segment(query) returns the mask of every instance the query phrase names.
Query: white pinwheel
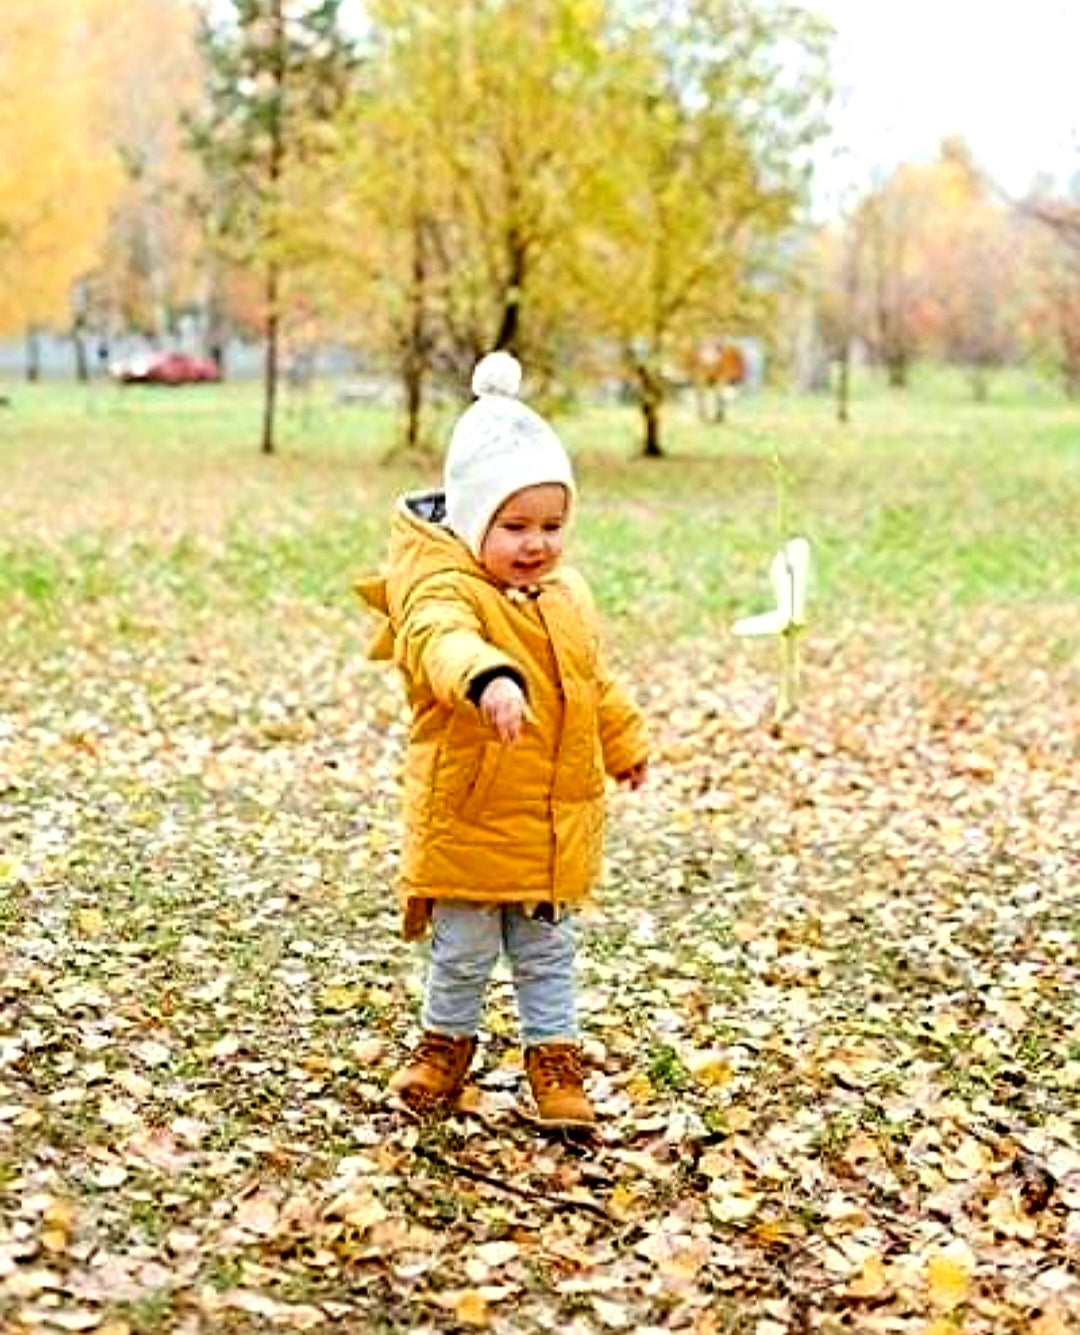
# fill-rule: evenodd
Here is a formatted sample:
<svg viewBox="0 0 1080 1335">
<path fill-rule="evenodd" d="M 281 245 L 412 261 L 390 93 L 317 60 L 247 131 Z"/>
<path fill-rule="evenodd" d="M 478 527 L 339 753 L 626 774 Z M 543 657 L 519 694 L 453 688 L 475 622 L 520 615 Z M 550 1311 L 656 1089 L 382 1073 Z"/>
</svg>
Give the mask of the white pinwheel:
<svg viewBox="0 0 1080 1335">
<path fill-rule="evenodd" d="M 769 571 L 777 605 L 773 610 L 738 620 L 732 627 L 734 634 L 744 637 L 753 637 L 774 635 L 780 637 L 781 651 L 780 678 L 775 718 L 779 722 L 794 712 L 797 703 L 799 666 L 798 639 L 806 624 L 806 603 L 811 564 L 810 545 L 805 538 L 797 537 L 789 540 L 773 558 Z"/>
</svg>

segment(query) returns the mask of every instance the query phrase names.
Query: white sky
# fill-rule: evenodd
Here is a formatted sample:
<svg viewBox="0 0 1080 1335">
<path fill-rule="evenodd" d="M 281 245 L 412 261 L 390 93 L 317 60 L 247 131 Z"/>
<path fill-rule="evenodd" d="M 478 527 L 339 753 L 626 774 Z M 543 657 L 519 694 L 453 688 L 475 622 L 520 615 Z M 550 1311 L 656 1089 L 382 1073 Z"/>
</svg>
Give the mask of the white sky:
<svg viewBox="0 0 1080 1335">
<path fill-rule="evenodd" d="M 839 96 L 835 117 L 837 141 L 844 151 L 822 175 L 838 189 L 847 180 L 864 189 L 875 168 L 886 171 L 901 160 L 931 160 L 943 136 L 956 132 L 966 138 L 978 162 L 1011 192 L 1023 192 L 1038 171 L 1048 171 L 1064 183 L 1080 170 L 1080 0 L 805 0 L 806 6 L 821 13 L 835 26 L 834 67 Z"/>
</svg>

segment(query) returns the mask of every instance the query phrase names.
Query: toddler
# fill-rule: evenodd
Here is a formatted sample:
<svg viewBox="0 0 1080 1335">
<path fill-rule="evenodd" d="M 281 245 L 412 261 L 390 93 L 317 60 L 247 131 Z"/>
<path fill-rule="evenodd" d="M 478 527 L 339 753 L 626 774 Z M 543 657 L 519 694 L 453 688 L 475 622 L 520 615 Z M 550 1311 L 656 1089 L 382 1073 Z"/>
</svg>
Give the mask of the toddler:
<svg viewBox="0 0 1080 1335">
<path fill-rule="evenodd" d="M 522 369 L 511 355 L 496 351 L 477 364 L 471 384 L 478 400 L 456 422 L 445 463 L 443 491 L 402 497 L 392 517 L 387 575 L 359 583 L 360 597 L 388 619 L 370 654 L 394 660 L 404 677 L 412 713 L 403 783 L 405 830 L 400 885 L 406 938 L 432 935 L 419 1044 L 390 1087 L 409 1110 L 425 1113 L 456 1102 L 474 1057 L 486 986 L 501 953 L 508 957 L 515 986 L 526 1072 L 541 1124 L 589 1128 L 596 1116 L 584 1088 L 575 993 L 574 911 L 590 896 L 601 868 L 606 774 L 637 789 L 645 778 L 648 757 L 640 715 L 606 670 L 594 602 L 582 577 L 561 564 L 563 541 L 577 499 L 571 463 L 550 424 L 517 399 Z"/>
</svg>

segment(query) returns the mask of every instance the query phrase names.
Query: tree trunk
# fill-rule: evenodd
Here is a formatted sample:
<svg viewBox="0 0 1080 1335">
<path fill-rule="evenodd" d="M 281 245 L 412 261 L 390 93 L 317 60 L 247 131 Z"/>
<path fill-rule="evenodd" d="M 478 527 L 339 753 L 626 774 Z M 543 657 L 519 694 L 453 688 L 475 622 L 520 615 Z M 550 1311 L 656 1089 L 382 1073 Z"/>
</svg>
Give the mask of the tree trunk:
<svg viewBox="0 0 1080 1335">
<path fill-rule="evenodd" d="M 728 407 L 727 384 L 721 383 L 713 387 L 713 402 L 712 423 L 718 425 L 726 424 L 728 413 Z"/>
<path fill-rule="evenodd" d="M 40 330 L 32 325 L 27 327 L 25 335 L 26 365 L 26 380 L 30 383 L 37 383 L 41 378 L 41 361 Z"/>
<path fill-rule="evenodd" d="M 527 250 L 515 228 L 511 228 L 507 241 L 508 274 L 503 313 L 494 348 L 514 351 L 520 344 L 522 296 L 526 274 Z"/>
<path fill-rule="evenodd" d="M 641 404 L 644 421 L 644 438 L 643 457 L 650 458 L 656 458 L 663 457 L 663 452 L 660 442 L 660 424 L 658 406 L 651 400 L 643 399 Z"/>
<path fill-rule="evenodd" d="M 79 383 L 85 384 L 90 381 L 89 359 L 82 331 L 77 328 L 71 332 L 72 343 L 75 360 L 76 378 Z"/>
<path fill-rule="evenodd" d="M 427 355 L 427 269 L 423 219 L 418 216 L 413 219 L 413 244 L 411 272 L 410 319 L 403 370 L 406 410 L 406 446 L 410 451 L 419 448 L 422 438 L 422 418 Z"/>
<path fill-rule="evenodd" d="M 217 260 L 213 259 L 204 316 L 205 322 L 205 345 L 207 354 L 214 364 L 220 376 L 224 380 L 226 371 L 225 360 L 226 328 L 223 305 L 219 290 L 219 278 Z"/>
<path fill-rule="evenodd" d="M 985 404 L 989 398 L 989 377 L 984 367 L 975 367 L 971 369 L 970 380 L 974 401 L 979 404 Z"/>
<path fill-rule="evenodd" d="M 836 407 L 837 421 L 842 424 L 848 424 L 850 420 L 850 384 L 851 350 L 850 342 L 845 340 L 839 357 L 836 391 Z"/>
<path fill-rule="evenodd" d="M 853 218 L 849 217 L 846 223 L 843 283 L 844 299 L 842 337 L 836 388 L 836 402 L 837 422 L 846 425 L 851 421 L 851 374 L 856 324 L 864 234 Z"/>
<path fill-rule="evenodd" d="M 660 421 L 662 401 L 662 393 L 660 383 L 649 367 L 642 363 L 636 363 L 635 369 L 638 385 L 639 401 L 643 417 L 644 429 L 643 457 L 650 458 L 664 457 L 660 441 Z"/>
<path fill-rule="evenodd" d="M 267 166 L 271 220 L 265 239 L 272 249 L 276 238 L 277 224 L 273 212 L 279 204 L 285 145 L 284 130 L 286 83 L 286 41 L 284 0 L 273 0 L 270 17 L 274 56 L 273 78 L 276 97 L 269 127 L 269 156 Z M 267 264 L 265 293 L 267 308 L 266 333 L 266 350 L 264 368 L 264 405 L 261 450 L 264 455 L 274 454 L 275 445 L 275 412 L 279 369 L 280 313 L 279 307 L 281 274 L 278 260 L 272 257 Z"/>
<path fill-rule="evenodd" d="M 1074 400 L 1080 397 L 1080 338 L 1069 319 L 1063 302 L 1060 322 L 1060 334 L 1063 353 L 1062 366 L 1064 377 L 1065 392 L 1068 399 Z"/>
<path fill-rule="evenodd" d="M 275 453 L 275 418 L 279 368 L 280 321 L 278 306 L 280 277 L 277 264 L 273 262 L 267 267 L 265 295 L 267 310 L 264 370 L 264 393 L 261 451 L 265 456 Z"/>
<path fill-rule="evenodd" d="M 887 359 L 887 373 L 888 383 L 891 388 L 904 389 L 908 384 L 908 356 L 903 352 L 891 354 Z"/>
</svg>

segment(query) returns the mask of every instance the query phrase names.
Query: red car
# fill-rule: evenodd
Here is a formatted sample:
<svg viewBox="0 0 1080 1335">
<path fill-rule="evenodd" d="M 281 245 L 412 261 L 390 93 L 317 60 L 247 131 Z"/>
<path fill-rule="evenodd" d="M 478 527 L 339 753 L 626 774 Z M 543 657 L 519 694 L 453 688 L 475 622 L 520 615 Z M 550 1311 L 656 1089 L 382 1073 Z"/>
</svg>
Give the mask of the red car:
<svg viewBox="0 0 1080 1335">
<path fill-rule="evenodd" d="M 178 352 L 138 354 L 123 362 L 114 364 L 109 370 L 113 378 L 121 384 L 161 384 L 170 386 L 197 383 L 215 383 L 221 380 L 220 370 L 212 359 Z"/>
</svg>

